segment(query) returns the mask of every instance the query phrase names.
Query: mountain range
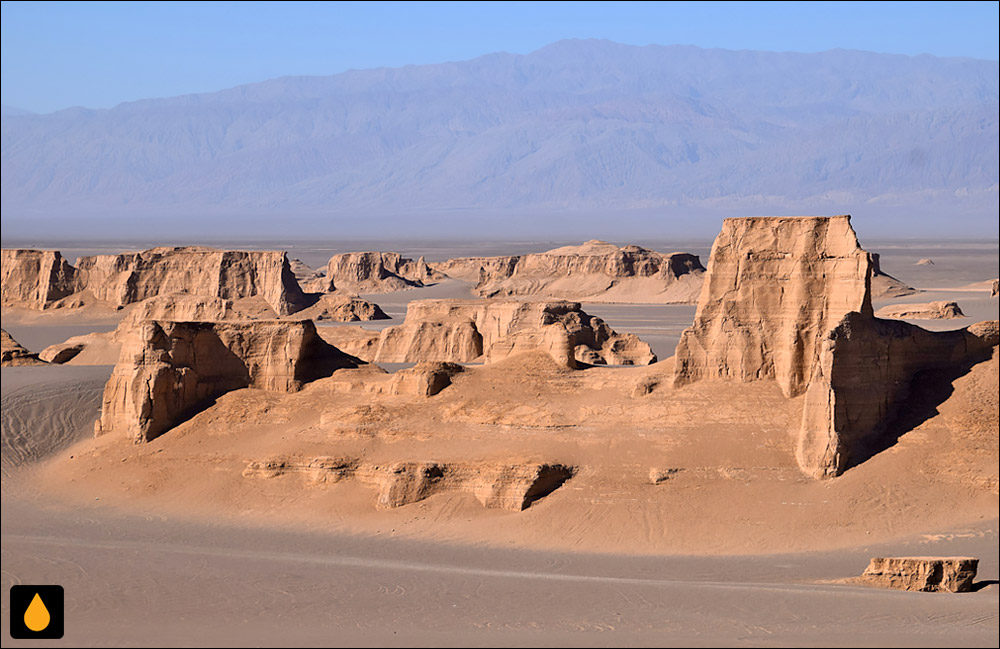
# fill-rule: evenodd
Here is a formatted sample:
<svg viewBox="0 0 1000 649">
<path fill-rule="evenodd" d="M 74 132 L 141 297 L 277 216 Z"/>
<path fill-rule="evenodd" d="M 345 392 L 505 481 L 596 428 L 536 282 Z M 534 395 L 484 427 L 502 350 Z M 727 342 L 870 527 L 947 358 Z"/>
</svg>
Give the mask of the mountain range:
<svg viewBox="0 0 1000 649">
<path fill-rule="evenodd" d="M 42 115 L 5 110 L 2 119 L 2 208 L 5 236 L 39 236 L 56 227 L 63 235 L 103 230 L 134 234 L 163 232 L 222 233 L 237 228 L 352 236 L 384 233 L 444 235 L 559 234 L 589 238 L 637 232 L 714 233 L 718 217 L 754 214 L 853 213 L 861 230 L 918 233 L 956 232 L 996 236 L 998 209 L 998 62 L 836 50 L 812 54 L 704 49 L 691 46 L 632 46 L 597 40 L 560 41 L 527 55 L 497 53 L 462 62 L 354 71 L 324 77 L 285 77 L 211 93 L 129 102 L 108 110 L 69 109 Z"/>
</svg>

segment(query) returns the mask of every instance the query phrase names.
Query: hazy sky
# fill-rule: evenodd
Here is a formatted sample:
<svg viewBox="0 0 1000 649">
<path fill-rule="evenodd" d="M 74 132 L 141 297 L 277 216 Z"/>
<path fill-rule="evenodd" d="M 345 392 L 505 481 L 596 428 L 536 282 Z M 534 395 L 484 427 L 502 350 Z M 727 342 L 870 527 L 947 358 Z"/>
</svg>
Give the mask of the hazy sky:
<svg viewBox="0 0 1000 649">
<path fill-rule="evenodd" d="M 41 113 L 78 105 L 104 109 L 125 101 L 216 90 L 287 75 L 326 75 L 354 69 L 463 60 L 498 51 L 524 54 L 563 38 L 604 38 L 627 44 L 689 44 L 703 47 L 810 52 L 841 48 L 913 55 L 959 56 L 998 60 L 998 2 L 703 2 L 523 3 L 387 2 L 383 3 L 239 2 L 2 2 L 2 104 Z"/>
</svg>

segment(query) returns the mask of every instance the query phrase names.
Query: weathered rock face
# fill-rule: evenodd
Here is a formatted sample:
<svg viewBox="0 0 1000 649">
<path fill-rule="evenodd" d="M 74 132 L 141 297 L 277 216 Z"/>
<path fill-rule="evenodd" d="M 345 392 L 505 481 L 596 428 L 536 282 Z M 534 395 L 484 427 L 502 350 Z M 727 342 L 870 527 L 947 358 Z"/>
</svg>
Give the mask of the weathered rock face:
<svg viewBox="0 0 1000 649">
<path fill-rule="evenodd" d="M 169 293 L 189 293 L 233 300 L 257 296 L 262 297 L 278 315 L 289 315 L 305 306 L 305 298 L 291 271 L 285 253 L 273 251 L 226 251 L 197 247 L 158 248 L 136 253 L 82 257 L 78 261 L 78 290 L 90 290 L 98 300 L 121 306 Z"/>
<path fill-rule="evenodd" d="M 4 330 L 0 329 L 0 337 L 2 337 L 2 341 L 0 341 L 0 364 L 7 366 L 39 365 L 45 363 L 39 359 L 39 355 L 30 352 L 16 341 L 9 333 Z"/>
<path fill-rule="evenodd" d="M 919 371 L 952 368 L 988 359 L 997 342 L 996 321 L 984 323 L 959 331 L 931 332 L 905 322 L 867 317 L 859 313 L 849 313 L 825 338 L 806 394 L 801 426 L 798 437 L 797 458 L 799 465 L 806 473 L 818 478 L 835 476 L 878 447 L 882 434 L 895 417 L 909 393 L 912 378 Z"/>
<path fill-rule="evenodd" d="M 16 249 L 3 249 L 0 267 L 2 296 L 2 305 L 42 310 L 54 302 L 75 293 L 75 270 L 61 255 L 58 251 L 47 251 Z"/>
<path fill-rule="evenodd" d="M 488 509 L 522 511 L 553 492 L 574 476 L 575 468 L 564 464 L 528 462 L 516 463 L 472 462 L 399 462 L 388 465 L 362 463 L 355 459 L 322 457 L 313 459 L 279 458 L 250 462 L 243 472 L 244 477 L 269 478 L 296 473 L 303 474 L 310 483 L 336 482 L 353 477 L 377 489 L 376 506 L 383 509 L 394 508 L 418 502 L 438 493 L 460 491 L 470 492 Z"/>
<path fill-rule="evenodd" d="M 101 418 L 95 425 L 95 434 L 122 434 L 139 443 L 153 439 L 222 393 L 246 387 L 285 392 L 297 391 L 307 382 L 331 374 L 338 368 L 357 366 L 357 361 L 324 342 L 316 333 L 311 321 L 193 322 L 145 321 L 123 341 L 119 360 L 105 388 Z"/>
<path fill-rule="evenodd" d="M 536 254 L 483 258 L 460 258 L 435 265 L 436 269 L 453 277 L 477 282 L 475 290 L 481 297 L 528 297 L 595 302 L 613 302 L 692 303 L 697 300 L 704 270 L 697 256 L 686 253 L 663 254 L 636 246 L 621 247 L 605 242 L 593 240 L 578 246 L 570 246 Z"/>
<path fill-rule="evenodd" d="M 955 301 L 935 301 L 930 303 L 886 305 L 875 312 L 875 317 L 898 319 L 953 319 L 966 317 Z"/>
<path fill-rule="evenodd" d="M 872 268 L 871 295 L 873 300 L 893 299 L 919 293 L 920 291 L 911 287 L 894 277 L 883 272 L 880 266 L 880 255 L 876 253 L 869 253 L 872 258 Z"/>
<path fill-rule="evenodd" d="M 336 255 L 331 257 L 326 268 L 325 283 L 320 285 L 324 293 L 336 290 L 358 293 L 375 293 L 395 291 L 424 286 L 425 282 L 440 278 L 440 276 L 428 267 L 423 257 L 415 262 L 394 252 L 357 252 Z"/>
<path fill-rule="evenodd" d="M 423 397 L 429 397 L 437 394 L 450 385 L 454 376 L 462 372 L 464 368 L 458 364 L 428 361 L 419 363 L 415 367 L 397 371 L 390 382 L 389 387 L 389 393 L 396 395 L 411 395 Z"/>
<path fill-rule="evenodd" d="M 306 300 L 291 271 L 284 253 L 267 251 L 225 251 L 199 247 L 157 248 L 141 252 L 81 257 L 74 269 L 55 251 L 3 250 L 3 305 L 39 309 L 55 306 L 79 306 L 86 301 L 85 297 L 119 307 L 168 294 L 183 293 L 232 300 L 261 297 L 277 315 L 287 315 L 305 307 Z"/>
<path fill-rule="evenodd" d="M 406 319 L 402 325 L 387 328 L 380 333 L 323 331 L 337 346 L 372 362 L 405 362 L 436 361 L 459 363 L 475 361 L 481 357 L 484 363 L 492 363 L 520 353 L 536 350 L 545 351 L 563 366 L 576 367 L 580 364 L 648 364 L 656 361 L 648 345 L 631 334 L 617 334 L 603 321 L 581 311 L 579 303 L 563 302 L 477 301 L 469 300 L 422 300 L 409 303 Z"/>
<path fill-rule="evenodd" d="M 997 296 L 1000 291 L 1000 279 L 995 279 L 992 281 L 991 292 L 991 297 Z"/>
<path fill-rule="evenodd" d="M 675 386 L 710 377 L 742 381 L 775 379 L 788 398 L 805 393 L 802 421 L 798 430 L 796 455 L 801 470 L 815 478 L 834 477 L 881 446 L 888 428 L 909 391 L 915 373 L 926 370 L 951 370 L 988 359 L 998 339 L 996 323 L 982 323 L 960 331 L 933 333 L 904 322 L 876 319 L 872 312 L 870 286 L 872 259 L 860 246 L 847 216 L 821 217 L 727 219 L 715 244 L 694 324 L 682 334 L 675 357 Z"/>
<path fill-rule="evenodd" d="M 870 290 L 871 259 L 858 243 L 848 216 L 826 217 L 726 218 L 713 247 L 693 326 L 684 331 L 676 351 L 674 383 L 678 385 L 705 378 L 726 378 L 744 381 L 775 379 L 788 397 L 804 393 L 818 355 L 820 340 L 848 313 L 856 311 L 871 315 Z"/>
<path fill-rule="evenodd" d="M 872 558 L 859 581 L 875 586 L 910 591 L 939 592 L 971 592 L 978 568 L 978 559 L 965 557 L 904 557 L 884 558 Z"/>
<path fill-rule="evenodd" d="M 306 318 L 317 321 L 325 321 L 348 322 L 389 319 L 388 315 L 376 304 L 355 296 L 335 294 L 326 294 L 320 296 L 315 304 L 294 314 L 296 318 Z"/>
</svg>

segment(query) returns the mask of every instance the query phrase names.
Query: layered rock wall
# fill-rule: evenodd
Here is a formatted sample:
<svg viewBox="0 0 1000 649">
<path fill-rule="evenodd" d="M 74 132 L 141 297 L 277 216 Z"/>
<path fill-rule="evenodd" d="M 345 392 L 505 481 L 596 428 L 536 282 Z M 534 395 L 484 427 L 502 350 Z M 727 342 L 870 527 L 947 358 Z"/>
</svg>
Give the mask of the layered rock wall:
<svg viewBox="0 0 1000 649">
<path fill-rule="evenodd" d="M 663 254 L 636 246 L 619 247 L 613 244 L 594 240 L 579 246 L 569 246 L 542 253 L 514 256 L 459 258 L 435 265 L 435 269 L 457 278 L 477 282 L 475 290 L 478 295 L 489 298 L 522 297 L 597 302 L 616 302 L 693 303 L 697 298 L 704 270 L 697 255 L 685 253 Z"/>
<path fill-rule="evenodd" d="M 76 270 L 56 251 L 29 250 L 23 249 L 3 249 L 2 254 L 0 291 L 3 306 L 11 306 L 42 310 L 54 302 L 70 295 L 76 291 Z"/>
<path fill-rule="evenodd" d="M 618 334 L 600 319 L 581 312 L 579 303 L 565 302 L 475 301 L 467 300 L 422 300 L 410 302 L 404 323 L 367 336 L 358 336 L 344 341 L 343 348 L 371 362 L 405 362 L 438 361 L 458 363 L 469 362 L 482 358 L 483 362 L 492 363 L 516 354 L 537 350 L 545 351 L 563 366 L 576 367 L 580 364 L 648 364 L 656 360 L 648 345 L 631 334 Z"/>
<path fill-rule="evenodd" d="M 423 257 L 416 261 L 406 258 L 395 252 L 373 252 L 369 251 L 333 255 L 327 264 L 325 277 L 318 284 L 324 292 L 343 291 L 358 293 L 380 293 L 422 287 L 425 282 L 441 277 L 428 267 Z"/>
<path fill-rule="evenodd" d="M 968 592 L 972 590 L 978 567 L 979 559 L 966 557 L 877 557 L 872 559 L 859 581 L 875 586 L 910 591 L 935 592 Z"/>
<path fill-rule="evenodd" d="M 310 321 L 195 322 L 145 321 L 131 331 L 122 344 L 120 357 L 105 388 L 100 419 L 95 426 L 95 434 L 122 434 L 139 443 L 155 438 L 215 398 L 229 391 L 246 387 L 285 392 L 298 391 L 306 382 L 331 374 L 338 368 L 356 366 L 357 361 L 324 342 Z"/>
<path fill-rule="evenodd" d="M 820 341 L 846 314 L 855 311 L 871 315 L 870 283 L 872 263 L 869 254 L 860 247 L 848 216 L 824 217 L 727 218 L 714 244 L 693 325 L 684 331 L 676 351 L 674 384 L 681 385 L 704 378 L 723 378 L 744 381 L 775 379 L 788 398 L 804 393 L 818 355 Z"/>
</svg>

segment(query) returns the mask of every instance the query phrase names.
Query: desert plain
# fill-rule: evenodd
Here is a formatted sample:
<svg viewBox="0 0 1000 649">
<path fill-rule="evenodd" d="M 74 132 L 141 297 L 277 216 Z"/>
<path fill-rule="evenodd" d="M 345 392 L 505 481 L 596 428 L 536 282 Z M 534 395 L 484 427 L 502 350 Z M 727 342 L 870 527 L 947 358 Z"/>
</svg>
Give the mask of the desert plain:
<svg viewBox="0 0 1000 649">
<path fill-rule="evenodd" d="M 5 365 L 2 370 L 2 567 L 5 583 L 59 583 L 66 589 L 66 637 L 51 644 L 486 645 L 774 645 L 995 646 L 998 630 L 998 242 L 857 241 L 847 217 L 725 220 L 717 241 L 496 243 L 342 242 L 213 242 L 211 247 L 156 248 L 157 242 L 3 246 Z M 978 556 L 974 592 L 958 594 L 888 591 L 853 582 L 873 556 Z M 9 601 L 4 587 L 3 620 L 6 647 Z M 59 248 L 62 258 L 28 251 Z"/>
</svg>

